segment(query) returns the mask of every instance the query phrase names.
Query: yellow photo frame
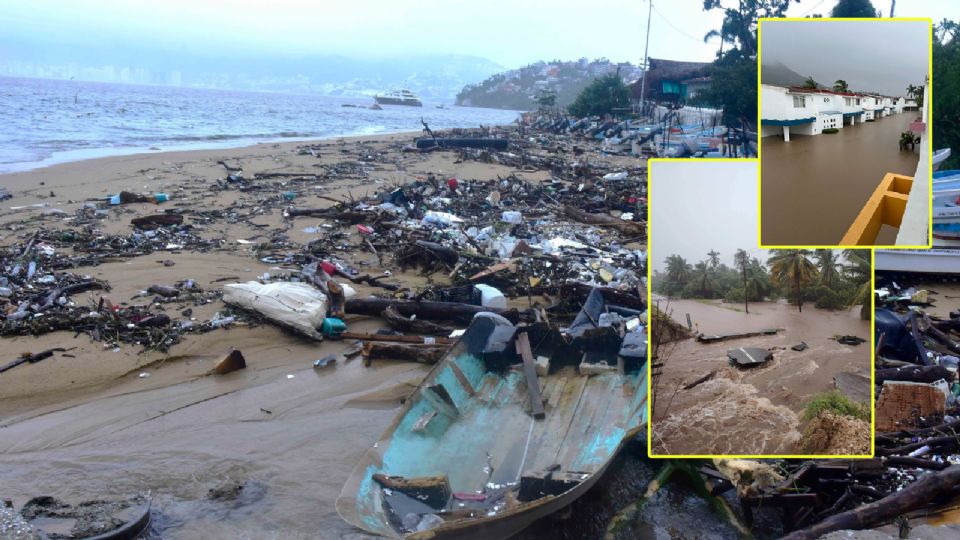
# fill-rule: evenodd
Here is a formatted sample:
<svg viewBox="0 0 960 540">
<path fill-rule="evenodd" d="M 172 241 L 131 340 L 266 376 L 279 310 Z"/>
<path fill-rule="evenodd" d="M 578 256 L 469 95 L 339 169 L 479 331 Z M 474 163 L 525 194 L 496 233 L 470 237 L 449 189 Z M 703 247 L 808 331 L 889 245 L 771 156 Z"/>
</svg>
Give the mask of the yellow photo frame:
<svg viewBox="0 0 960 540">
<path fill-rule="evenodd" d="M 652 216 L 648 216 L 646 229 L 647 241 L 646 301 L 648 306 L 647 329 L 647 405 L 647 457 L 655 459 L 681 459 L 685 458 L 716 459 L 742 458 L 747 459 L 866 459 L 875 457 L 875 398 L 874 394 L 876 351 L 873 345 L 873 336 L 875 332 L 875 323 L 873 314 L 875 309 L 875 295 L 871 295 L 870 308 L 870 337 L 868 341 L 870 348 L 870 453 L 861 455 L 807 455 L 803 454 L 763 455 L 745 454 L 725 455 L 703 454 L 655 454 L 653 450 L 653 390 L 652 381 L 653 359 L 651 314 L 653 265 Z M 655 168 L 660 163 L 679 163 L 686 162 L 693 163 L 718 162 L 722 163 L 755 162 L 759 170 L 759 159 L 687 158 L 678 159 L 668 158 L 653 158 L 648 161 L 647 195 L 651 205 L 657 204 L 654 189 Z M 875 290 L 875 251 L 870 249 L 871 276 L 870 280 L 871 290 Z M 840 246 L 819 247 L 837 249 Z M 759 249 L 771 249 L 760 245 Z M 799 249 L 794 246 L 786 249 Z"/>
<path fill-rule="evenodd" d="M 760 163 L 758 167 L 758 246 L 763 249 L 825 249 L 848 248 L 918 249 L 929 249 L 933 246 L 932 223 L 933 191 L 932 187 L 933 169 L 932 121 L 933 83 L 932 55 L 933 47 L 933 21 L 929 18 L 905 18 L 880 19 L 870 18 L 857 19 L 835 18 L 762 18 L 758 19 L 757 90 L 757 158 Z M 929 106 L 925 137 L 929 142 L 926 154 L 927 168 L 925 181 L 928 189 L 926 245 L 856 243 L 868 236 L 884 223 L 884 211 L 899 224 L 906 206 L 906 197 L 895 188 L 891 188 L 898 180 L 884 177 L 867 201 L 844 236 L 835 244 L 826 245 L 810 244 L 796 245 L 764 244 L 762 226 L 762 164 L 763 156 L 761 103 L 762 99 L 761 78 L 762 66 L 763 30 L 764 24 L 802 23 L 807 24 L 839 23 L 890 24 L 908 22 L 925 22 L 928 28 L 927 59 L 928 81 L 924 99 Z"/>
</svg>

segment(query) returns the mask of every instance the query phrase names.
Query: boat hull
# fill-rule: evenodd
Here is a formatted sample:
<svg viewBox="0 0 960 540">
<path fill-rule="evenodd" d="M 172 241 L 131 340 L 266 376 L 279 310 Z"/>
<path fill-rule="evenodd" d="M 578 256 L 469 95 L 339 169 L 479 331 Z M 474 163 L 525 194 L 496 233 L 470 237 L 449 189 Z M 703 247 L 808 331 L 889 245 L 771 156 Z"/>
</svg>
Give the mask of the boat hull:
<svg viewBox="0 0 960 540">
<path fill-rule="evenodd" d="M 420 539 L 494 539 L 510 537 L 537 520 L 572 503 L 595 484 L 625 443 L 643 429 L 646 421 L 646 365 L 622 373 L 619 368 L 593 375 L 581 375 L 576 365 L 551 365 L 549 375 L 539 377 L 546 418 L 537 419 L 529 412 L 529 391 L 523 371 L 511 367 L 491 368 L 488 358 L 476 346 L 503 329 L 478 326 L 479 317 L 445 358 L 434 367 L 404 406 L 380 440 L 364 455 L 346 483 L 337 502 L 337 511 L 344 520 L 369 532 L 393 538 Z M 454 500 L 447 509 L 408 510 L 409 501 L 372 480 L 374 473 L 411 478 L 446 476 L 452 493 L 482 493 L 487 502 L 460 504 Z M 524 483 L 532 474 L 553 469 L 577 478 L 574 483 L 548 495 L 524 498 Z M 440 514 L 445 521 L 420 533 L 396 526 L 410 512 L 420 517 L 430 513 Z M 435 390 L 439 385 L 452 406 L 437 404 Z M 529 333 L 533 344 L 544 342 L 543 336 Z M 514 350 L 512 341 L 505 350 Z M 421 422 L 429 417 L 426 427 Z"/>
<path fill-rule="evenodd" d="M 912 273 L 952 274 L 960 274 L 960 249 L 935 249 L 926 250 L 875 250 L 875 270 L 880 271 L 886 271 Z"/>
<path fill-rule="evenodd" d="M 424 106 L 420 100 L 412 99 L 406 99 L 387 97 L 377 96 L 373 99 L 375 99 L 376 103 L 386 105 L 397 105 L 419 107 Z"/>
</svg>

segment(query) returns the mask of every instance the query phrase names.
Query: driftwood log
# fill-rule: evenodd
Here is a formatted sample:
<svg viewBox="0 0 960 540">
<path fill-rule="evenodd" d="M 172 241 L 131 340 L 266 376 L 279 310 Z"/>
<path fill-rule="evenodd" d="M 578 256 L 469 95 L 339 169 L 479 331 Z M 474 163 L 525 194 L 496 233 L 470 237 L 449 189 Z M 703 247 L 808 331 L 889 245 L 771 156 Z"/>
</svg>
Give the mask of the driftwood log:
<svg viewBox="0 0 960 540">
<path fill-rule="evenodd" d="M 441 359 L 448 349 L 446 345 L 430 345 L 387 343 L 369 341 L 364 343 L 362 352 L 365 360 L 365 365 L 369 366 L 374 359 L 408 360 L 429 365 L 435 364 Z"/>
<path fill-rule="evenodd" d="M 43 311 L 54 305 L 60 296 L 68 296 L 80 292 L 96 289 L 104 289 L 104 285 L 96 281 L 86 281 L 56 288 L 47 294 L 45 302 L 36 311 Z"/>
<path fill-rule="evenodd" d="M 154 214 L 131 219 L 131 225 L 142 228 L 154 228 L 159 226 L 172 225 L 179 225 L 183 223 L 183 216 L 179 214 Z"/>
<path fill-rule="evenodd" d="M 454 327 L 419 319 L 411 319 L 403 316 L 392 306 L 388 306 L 385 310 L 381 312 L 381 316 L 393 329 L 403 332 L 411 332 L 420 334 L 445 336 L 451 333 Z"/>
<path fill-rule="evenodd" d="M 328 208 L 288 208 L 285 212 L 286 216 L 293 217 L 306 216 L 327 218 L 339 221 L 343 221 L 354 224 L 372 220 L 377 217 L 373 214 L 365 212 L 340 211 L 335 208 L 332 207 Z"/>
<path fill-rule="evenodd" d="M 505 309 L 477 306 L 463 303 L 388 299 L 370 297 L 366 298 L 351 298 L 346 301 L 345 313 L 373 316 L 380 316 L 385 309 L 392 307 L 400 314 L 407 317 L 415 315 L 418 319 L 443 320 L 453 320 L 470 321 L 475 314 L 482 312 L 492 312 L 503 316 L 514 323 L 523 320 L 529 322 L 533 320 L 527 312 L 522 313 L 515 309 Z"/>
<path fill-rule="evenodd" d="M 928 383 L 934 382 L 941 379 L 951 380 L 953 374 L 944 367 L 940 366 L 931 365 L 929 366 L 913 366 L 898 368 L 877 369 L 875 372 L 875 382 L 878 386 L 885 381 L 904 381 Z"/>
<path fill-rule="evenodd" d="M 338 337 L 344 339 L 353 339 L 367 341 L 371 341 L 401 343 L 409 343 L 423 345 L 427 344 L 432 345 L 452 345 L 456 340 L 452 338 L 438 337 L 427 338 L 422 336 L 408 335 L 401 335 L 379 334 L 363 332 L 351 332 L 347 331 L 340 334 Z M 432 343 L 425 343 L 427 339 L 432 340 Z"/>
<path fill-rule="evenodd" d="M 872 503 L 830 517 L 810 527 L 790 533 L 782 540 L 814 540 L 833 531 L 848 529 L 865 529 L 877 526 L 893 519 L 898 516 L 917 509 L 942 496 L 956 492 L 960 483 L 960 465 L 955 465 L 938 472 L 929 473 L 915 482 L 894 493 Z"/>
<path fill-rule="evenodd" d="M 3 366 L 0 366 L 0 373 L 2 373 L 20 365 L 26 363 L 36 363 L 42 360 L 53 356 L 53 352 L 62 352 L 67 350 L 63 348 L 53 348 L 36 353 L 23 355 L 17 359 Z"/>
<path fill-rule="evenodd" d="M 567 205 L 563 207 L 565 216 L 582 223 L 614 228 L 625 234 L 636 235 L 645 235 L 645 224 L 640 222 L 626 221 L 606 214 L 594 213 L 589 213 L 575 207 Z"/>
<path fill-rule="evenodd" d="M 641 311 L 646 310 L 646 306 L 643 298 L 627 290 L 618 289 L 610 287 L 596 287 L 600 292 L 604 299 L 609 304 Z M 575 282 L 561 285 L 560 290 L 563 296 L 577 295 L 583 302 L 595 287 L 582 283 Z"/>
</svg>

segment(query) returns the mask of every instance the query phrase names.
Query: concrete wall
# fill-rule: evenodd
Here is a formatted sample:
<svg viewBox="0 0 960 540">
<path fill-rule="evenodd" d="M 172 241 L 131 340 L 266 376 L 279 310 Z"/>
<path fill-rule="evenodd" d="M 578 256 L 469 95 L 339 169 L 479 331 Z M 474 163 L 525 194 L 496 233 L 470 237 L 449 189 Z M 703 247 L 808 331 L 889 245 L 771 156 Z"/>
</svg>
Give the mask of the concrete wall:
<svg viewBox="0 0 960 540">
<path fill-rule="evenodd" d="M 918 147 L 919 155 L 919 160 L 913 184 L 896 240 L 896 245 L 911 246 L 922 246 L 927 245 L 930 207 L 930 183 L 929 142 L 926 129 L 921 134 L 921 143 Z M 925 125 L 929 125 L 929 99 L 925 99 L 921 113 L 921 118 Z M 926 86 L 924 95 L 929 96 L 929 90 Z M 907 100 L 906 107 L 913 100 Z"/>
</svg>

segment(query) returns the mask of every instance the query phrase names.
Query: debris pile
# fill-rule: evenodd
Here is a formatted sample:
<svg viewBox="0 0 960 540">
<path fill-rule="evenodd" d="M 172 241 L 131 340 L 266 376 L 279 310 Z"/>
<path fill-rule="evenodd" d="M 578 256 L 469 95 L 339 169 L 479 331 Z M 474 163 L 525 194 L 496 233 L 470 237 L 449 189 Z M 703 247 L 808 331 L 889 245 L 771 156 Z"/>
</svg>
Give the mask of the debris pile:
<svg viewBox="0 0 960 540">
<path fill-rule="evenodd" d="M 942 510 L 945 504 L 960 493 L 960 383 L 957 379 L 957 356 L 960 351 L 960 312 L 952 311 L 948 320 L 924 312 L 935 303 L 936 292 L 901 286 L 885 276 L 877 276 L 875 323 L 876 370 L 874 459 L 784 460 L 775 462 L 784 479 L 747 496 L 741 495 L 739 501 L 748 524 L 754 520 L 754 513 L 768 507 L 782 510 L 782 526 L 788 540 L 814 539 L 830 532 L 845 529 L 866 529 L 889 523 L 899 524 L 902 534 L 910 530 L 909 520 Z M 823 454 L 839 448 L 843 455 L 867 455 L 870 450 L 845 435 L 856 430 L 844 424 L 858 420 L 823 412 L 809 423 L 805 437 L 812 453 Z"/>
</svg>

